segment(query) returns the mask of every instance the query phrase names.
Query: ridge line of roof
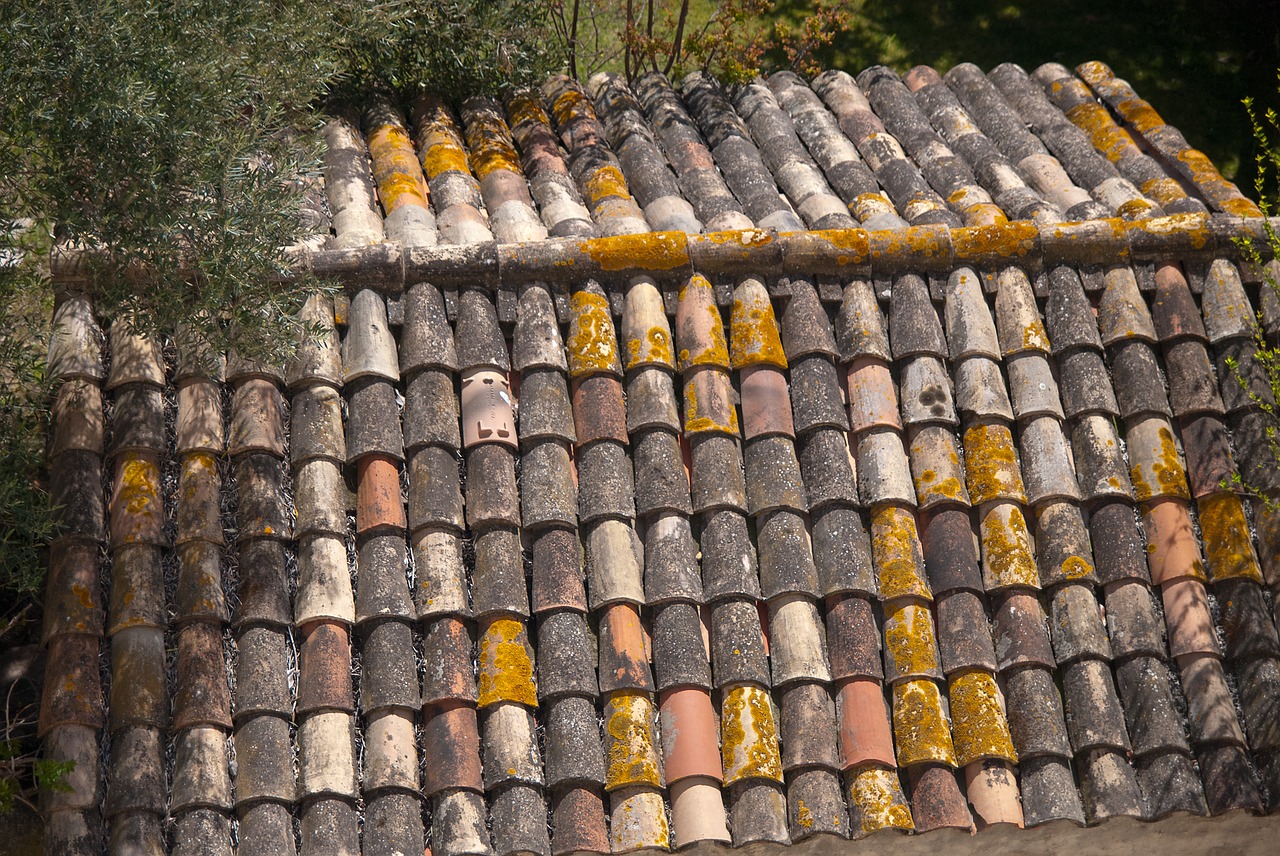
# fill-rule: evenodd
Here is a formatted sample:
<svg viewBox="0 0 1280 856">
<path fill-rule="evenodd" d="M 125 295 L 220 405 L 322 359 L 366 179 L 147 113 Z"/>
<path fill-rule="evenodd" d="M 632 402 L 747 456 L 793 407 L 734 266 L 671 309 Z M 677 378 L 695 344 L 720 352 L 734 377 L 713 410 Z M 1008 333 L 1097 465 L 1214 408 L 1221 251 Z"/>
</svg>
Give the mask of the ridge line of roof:
<svg viewBox="0 0 1280 856">
<path fill-rule="evenodd" d="M 1221 214 L 1184 214 L 1132 220 L 1113 218 L 1049 224 L 1020 220 L 980 227 L 915 226 L 890 230 L 842 229 L 780 232 L 767 229 L 745 229 L 703 233 L 673 231 L 591 238 L 569 237 L 514 243 L 488 241 L 465 245 L 407 246 L 391 241 L 354 248 L 313 250 L 302 244 L 289 248 L 295 270 L 281 279 L 295 279 L 299 272 L 393 294 L 418 281 L 490 287 L 536 281 L 625 281 L 639 274 L 671 279 L 695 273 L 772 275 L 855 274 L 893 275 L 909 272 L 948 271 L 959 265 L 985 266 L 1015 264 L 1036 268 L 1058 265 L 1104 265 L 1168 259 L 1245 259 L 1244 243 L 1266 254 L 1269 231 L 1280 230 L 1280 216 L 1269 220 Z M 103 256 L 88 249 L 56 249 L 50 265 L 53 282 L 66 286 L 90 281 L 93 261 Z M 142 276 L 137 268 L 126 276 Z"/>
</svg>

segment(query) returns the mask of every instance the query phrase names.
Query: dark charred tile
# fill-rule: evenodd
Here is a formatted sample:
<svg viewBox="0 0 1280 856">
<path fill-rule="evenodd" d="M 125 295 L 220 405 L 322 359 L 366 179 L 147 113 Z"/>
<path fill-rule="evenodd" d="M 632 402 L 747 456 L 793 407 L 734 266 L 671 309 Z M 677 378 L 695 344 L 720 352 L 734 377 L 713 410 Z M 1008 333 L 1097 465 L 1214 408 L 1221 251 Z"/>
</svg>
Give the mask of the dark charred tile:
<svg viewBox="0 0 1280 856">
<path fill-rule="evenodd" d="M 1173 697 L 1168 668 L 1162 660 L 1153 656 L 1140 655 L 1118 663 L 1115 669 L 1117 687 L 1123 703 L 1134 755 L 1140 757 L 1172 751 L 1186 753 L 1190 751 L 1182 721 Z"/>
<path fill-rule="evenodd" d="M 366 716 L 386 709 L 415 710 L 422 702 L 419 690 L 417 669 L 413 652 L 413 635 L 410 625 L 396 620 L 381 621 L 362 631 L 361 709 Z M 469 640 L 464 635 L 465 653 L 470 651 Z M 428 661 L 428 671 L 436 664 Z"/>
<path fill-rule="evenodd" d="M 581 851 L 585 852 L 610 853 L 610 844 L 605 822 L 602 787 L 572 787 L 559 792 L 552 797 L 552 852 L 558 856 Z"/>
<path fill-rule="evenodd" d="M 1280 487 L 1280 469 L 1270 464 L 1268 431 L 1275 429 L 1274 419 L 1260 410 L 1252 409 L 1231 414 L 1228 418 L 1233 443 L 1244 480 L 1261 491 L 1274 491 Z"/>
<path fill-rule="evenodd" d="M 1080 770 L 1082 796 L 1087 816 L 1095 822 L 1111 817 L 1124 816 L 1142 818 L 1145 814 L 1144 802 L 1133 770 L 1125 756 L 1111 750 L 1093 750 L 1078 758 L 1077 763 Z"/>
<path fill-rule="evenodd" d="M 422 791 L 425 795 L 434 796 L 447 789 L 465 788 L 477 792 L 482 791 L 478 728 L 475 709 L 467 705 L 451 706 L 440 705 L 433 710 L 424 712 L 423 734 L 424 759 Z"/>
<path fill-rule="evenodd" d="M 930 301 L 927 285 L 921 277 L 913 274 L 899 276 L 895 281 L 891 297 L 889 329 L 894 359 L 899 359 L 918 354 L 927 354 L 939 357 L 947 357 L 948 351 L 936 313 Z"/>
<path fill-rule="evenodd" d="M 824 595 L 852 592 L 858 592 L 873 596 L 878 592 L 867 525 L 862 512 L 843 505 L 832 505 L 814 513 L 811 522 L 812 549 L 820 587 Z"/>
<path fill-rule="evenodd" d="M 355 602 L 357 623 L 391 617 L 411 622 L 414 617 L 414 607 L 411 601 L 405 572 L 407 547 L 403 536 L 399 534 L 379 534 L 366 538 L 358 548 L 358 562 L 359 572 Z"/>
<path fill-rule="evenodd" d="M 584 525 L 603 519 L 633 519 L 635 514 L 633 470 L 626 447 L 614 442 L 598 442 L 578 449 L 577 462 L 579 477 L 578 487 L 579 517 Z"/>
<path fill-rule="evenodd" d="M 528 444 L 553 439 L 571 443 L 577 440 L 568 387 L 563 374 L 557 371 L 539 370 L 528 372 L 521 376 L 520 387 L 519 430 L 521 442 Z"/>
<path fill-rule="evenodd" d="M 765 686 L 769 686 L 769 670 L 759 618 L 755 604 L 744 600 L 727 600 L 712 606 L 710 623 L 712 658 L 715 684 L 717 688 L 744 682 Z"/>
<path fill-rule="evenodd" d="M 542 699 L 551 699 L 564 695 L 577 695 L 594 698 L 598 691 L 596 671 L 596 640 L 582 615 L 568 611 L 558 611 L 541 615 L 538 627 L 539 694 Z"/>
<path fill-rule="evenodd" d="M 1236 469 L 1231 452 L 1226 426 L 1219 417 L 1212 415 L 1204 415 L 1182 420 L 1179 424 L 1179 432 L 1186 458 L 1188 479 L 1192 495 L 1198 498 L 1220 491 L 1224 482 L 1229 482 Z"/>
<path fill-rule="evenodd" d="M 393 856 L 398 853 L 416 852 L 424 840 L 423 809 L 421 798 L 416 794 L 385 792 L 366 798 L 363 825 L 363 851 L 370 856 Z"/>
<path fill-rule="evenodd" d="M 409 288 L 404 298 L 404 316 L 399 351 L 400 373 L 407 378 L 417 371 L 429 368 L 450 371 L 457 369 L 457 357 L 452 332 L 449 327 L 444 300 L 439 290 L 429 283 L 418 283 Z"/>
<path fill-rule="evenodd" d="M 807 498 L 792 440 L 788 437 L 763 437 L 747 442 L 743 456 L 749 476 L 747 491 L 748 506 L 751 514 L 758 518 L 764 514 L 782 509 L 803 512 L 808 508 Z"/>
<path fill-rule="evenodd" d="M 883 316 L 870 283 L 863 280 L 855 279 L 845 287 L 843 299 L 835 324 L 837 342 L 842 362 L 847 362 L 859 357 L 868 356 L 888 360 L 892 359 Z"/>
<path fill-rule="evenodd" d="M 571 608 L 583 613 L 587 609 L 581 544 L 575 531 L 566 529 L 549 529 L 536 535 L 533 539 L 532 552 L 532 606 L 535 614 L 556 608 Z"/>
<path fill-rule="evenodd" d="M 364 456 L 370 454 L 381 454 L 397 459 L 404 459 L 404 441 L 401 428 L 395 387 L 382 379 L 368 379 L 349 384 L 346 389 L 347 405 L 347 463 L 354 463 Z"/>
<path fill-rule="evenodd" d="M 657 690 L 663 691 L 676 687 L 696 687 L 711 688 L 711 670 L 704 642 L 702 625 L 698 609 L 694 604 L 674 602 L 659 607 L 654 611 L 651 623 L 653 657 Z"/>
<path fill-rule="evenodd" d="M 1045 318 L 1049 337 L 1054 353 L 1059 355 L 1074 348 L 1101 350 L 1102 345 L 1093 311 L 1076 270 L 1066 266 L 1056 266 L 1049 271 L 1050 287 L 1048 299 L 1045 306 Z"/>
<path fill-rule="evenodd" d="M 428 706 L 443 702 L 475 701 L 477 697 L 476 682 L 472 667 L 474 641 L 470 630 L 465 622 L 457 618 L 446 616 L 427 621 L 423 638 L 423 654 L 426 666 L 423 672 L 421 703 Z M 378 645 L 393 640 L 401 632 L 393 627 L 383 631 L 375 641 Z M 394 664 L 403 657 L 393 650 L 384 647 L 382 653 L 388 655 L 390 663 Z"/>
<path fill-rule="evenodd" d="M 973 591 L 955 590 L 937 597 L 935 604 L 938 643 L 943 671 L 948 674 L 960 669 L 979 668 L 991 672 L 997 671 L 997 664 L 989 624 L 982 601 Z"/>
<path fill-rule="evenodd" d="M 917 831 L 921 833 L 941 828 L 972 829 L 972 819 L 952 768 L 940 765 L 926 764 L 911 767 L 910 773 L 912 813 Z"/>
<path fill-rule="evenodd" d="M 1036 665 L 1040 668 L 1051 668 L 1055 665 L 1046 619 L 1036 596 L 1014 591 L 998 600 L 992 618 L 992 636 L 996 646 L 996 655 L 1001 671 L 1026 665 Z"/>
<path fill-rule="evenodd" d="M 50 729 L 67 725 L 79 725 L 98 729 L 104 724 L 104 702 L 99 674 L 99 639 L 93 636 L 76 634 L 55 637 L 50 641 L 46 657 L 46 676 L 43 688 L 39 717 L 39 729 L 41 736 L 47 735 Z"/>
<path fill-rule="evenodd" d="M 295 799 L 296 787 L 288 719 L 276 716 L 263 715 L 247 717 L 237 725 L 234 737 L 237 763 L 236 786 L 237 807 L 263 800 L 288 803 Z M 241 817 L 243 835 L 245 817 Z"/>
<path fill-rule="evenodd" d="M 682 425 L 676 405 L 677 400 L 672 374 L 666 369 L 659 367 L 646 367 L 628 374 L 626 382 L 626 433 L 633 435 L 643 432 L 659 429 L 679 435 Z"/>
<path fill-rule="evenodd" d="M 547 526 L 575 526 L 577 521 L 578 499 L 576 487 L 573 481 L 571 457 L 567 445 L 555 442 L 543 442 L 527 448 L 521 459 L 521 510 L 524 529 L 532 531 Z"/>
<path fill-rule="evenodd" d="M 1263 588 L 1253 581 L 1246 579 L 1226 579 L 1214 583 L 1214 593 L 1220 613 L 1220 619 L 1228 654 L 1232 659 L 1243 660 L 1258 657 L 1273 659 L 1280 658 L 1280 643 L 1274 623 L 1270 620 L 1268 598 Z"/>
<path fill-rule="evenodd" d="M 492 834 L 495 854 L 548 854 L 550 850 L 549 832 L 545 823 L 529 823 L 530 817 L 543 817 L 546 813 L 546 803 L 540 789 L 522 784 L 513 784 L 501 790 L 491 798 Z"/>
<path fill-rule="evenodd" d="M 408 521 L 413 532 L 425 526 L 454 528 L 460 531 L 464 528 L 463 499 L 461 490 L 459 462 L 453 450 L 437 446 L 427 446 L 411 454 L 408 467 Z"/>
<path fill-rule="evenodd" d="M 460 370 L 483 367 L 502 372 L 510 371 L 510 363 L 505 343 L 493 304 L 486 294 L 476 289 L 466 289 L 459 297 L 455 342 Z"/>
<path fill-rule="evenodd" d="M 239 604 L 233 615 L 233 624 L 240 625 L 261 621 L 278 626 L 291 624 L 293 614 L 287 585 L 285 548 L 281 542 L 273 539 L 252 539 L 238 544 Z M 318 541 L 335 539 L 314 539 Z"/>
<path fill-rule="evenodd" d="M 969 514 L 966 510 L 952 508 L 935 511 L 927 516 L 921 532 L 923 549 L 931 588 L 938 594 L 964 589 L 976 592 L 983 591 L 981 572 L 978 562 L 978 542 L 973 530 Z"/>
<path fill-rule="evenodd" d="M 829 600 L 827 608 L 827 647 L 830 655 L 833 678 L 838 681 L 848 678 L 873 678 L 880 681 L 883 677 L 881 654 L 880 632 L 869 601 L 865 598 L 857 595 L 848 595 Z"/>
<path fill-rule="evenodd" d="M 763 597 L 770 599 L 782 593 L 798 593 L 817 598 L 819 582 L 803 517 L 790 511 L 776 511 L 757 521 L 757 540 L 760 558 L 759 570 Z"/>
<path fill-rule="evenodd" d="M 647 604 L 654 605 L 673 600 L 687 600 L 699 603 L 702 599 L 702 583 L 697 560 L 698 550 L 688 518 L 679 512 L 659 515 L 644 527 L 644 546 L 645 560 L 644 581 Z"/>
<path fill-rule="evenodd" d="M 166 786 L 162 760 L 163 754 L 159 731 L 153 728 L 132 727 L 115 731 L 112 735 L 110 759 L 112 778 L 108 786 L 103 812 L 106 817 L 112 820 L 113 832 L 126 820 L 118 817 L 127 813 L 140 812 L 162 816 L 166 813 Z"/>
<path fill-rule="evenodd" d="M 1003 675 L 1009 726 L 1014 744 L 1018 752 L 1024 775 L 1028 772 L 1026 765 L 1031 760 L 1047 756 L 1065 760 L 1071 755 L 1061 698 L 1052 674 L 1047 669 L 1032 666 L 1006 671 Z"/>
<path fill-rule="evenodd" d="M 166 621 L 163 574 L 160 552 L 149 545 L 131 545 L 114 551 L 107 628 L 107 634 L 112 635 L 121 630 L 132 627 L 164 628 Z"/>
<path fill-rule="evenodd" d="M 1257 356 L 1257 343 L 1252 339 L 1232 339 L 1218 344 L 1214 347 L 1214 362 L 1225 408 L 1230 413 L 1255 407 L 1259 404 L 1273 404 L 1273 397 L 1265 371 Z"/>
<path fill-rule="evenodd" d="M 797 843 L 814 836 L 823 835 L 833 835 L 843 839 L 848 835 L 849 816 L 841 790 L 839 777 L 834 771 L 823 769 L 805 769 L 788 776 L 787 791 L 789 812 L 788 816 L 791 839 Z"/>
<path fill-rule="evenodd" d="M 284 491 L 282 463 L 278 458 L 262 453 L 252 453 L 238 457 L 235 462 L 235 470 L 237 501 L 237 534 L 240 539 L 257 538 L 289 539 L 291 527 Z"/>
<path fill-rule="evenodd" d="M 816 510 L 831 502 L 856 504 L 858 500 L 851 453 L 844 431 L 822 427 L 803 437 L 798 442 L 799 462 L 810 509 Z"/>
<path fill-rule="evenodd" d="M 1262 811 L 1262 801 L 1245 753 L 1240 747 L 1233 745 L 1197 746 L 1196 755 L 1204 785 L 1204 794 L 1210 813 L 1216 815 L 1239 809 L 1254 812 Z"/>
<path fill-rule="evenodd" d="M 786 803 L 781 784 L 759 779 L 752 779 L 732 784 L 728 790 L 726 803 L 729 810 L 730 826 L 733 832 L 733 843 L 736 848 L 756 842 L 790 843 L 786 822 Z"/>
<path fill-rule="evenodd" d="M 1123 715 L 1110 671 L 1106 662 L 1098 660 L 1079 660 L 1062 667 L 1063 694 L 1066 704 L 1067 726 L 1073 748 L 1077 754 L 1094 749 L 1105 749 L 1127 752 L 1130 746 Z"/>
<path fill-rule="evenodd" d="M 1165 345 L 1164 352 L 1169 388 L 1169 398 L 1176 416 L 1183 417 L 1195 414 L 1210 414 L 1221 415 L 1224 411 L 1224 403 L 1219 395 L 1213 372 L 1205 346 L 1198 340 L 1183 340 Z"/>
<path fill-rule="evenodd" d="M 802 357 L 818 354 L 836 357 L 837 351 L 831 324 L 812 284 L 803 279 L 791 279 L 791 295 L 782 314 L 781 323 L 781 334 L 788 360 L 794 368 L 795 361 Z"/>
<path fill-rule="evenodd" d="M 1280 662 L 1270 657 L 1261 657 L 1238 664 L 1237 671 L 1243 719 L 1250 738 L 1250 747 L 1255 753 L 1272 754 L 1280 747 L 1280 725 L 1276 721 L 1274 713 L 1280 703 Z"/>
<path fill-rule="evenodd" d="M 403 420 L 405 449 L 411 453 L 424 446 L 435 445 L 457 450 L 462 444 L 459 421 L 458 404 L 452 375 L 448 371 L 428 368 L 412 376 L 406 384 Z M 539 402 L 532 395 L 528 406 L 536 410 Z"/>
<path fill-rule="evenodd" d="M 1177 812 L 1187 812 L 1197 815 L 1205 815 L 1208 811 L 1199 777 L 1196 772 L 1192 759 L 1186 754 L 1179 752 L 1169 752 L 1136 759 L 1134 765 L 1135 774 L 1146 803 L 1146 816 L 1153 820 L 1162 819 Z"/>
<path fill-rule="evenodd" d="M 162 453 L 167 449 L 165 434 L 164 405 L 160 389 L 154 386 L 134 384 L 117 390 L 113 401 L 111 452 L 117 454 L 128 451 Z"/>
<path fill-rule="evenodd" d="M 236 721 L 241 722 L 250 717 L 269 714 L 290 716 L 292 707 L 287 680 L 287 634 L 281 630 L 262 626 L 253 626 L 242 630 L 237 639 L 236 679 L 234 700 Z"/>
<path fill-rule="evenodd" d="M 219 625 L 202 622 L 194 622 L 183 627 L 178 633 L 177 688 L 174 698 L 171 728 L 177 730 L 203 725 L 230 728 L 232 723 L 230 693 L 227 682 L 222 641 L 222 629 Z"/>
<path fill-rule="evenodd" d="M 1069 581 L 1094 582 L 1093 554 L 1083 514 L 1077 504 L 1066 502 L 1058 502 L 1041 507 L 1036 513 L 1036 541 L 1038 569 L 1042 586 L 1051 587 Z"/>
<path fill-rule="evenodd" d="M 1084 414 L 1118 415 L 1120 411 L 1101 353 L 1087 348 L 1079 348 L 1058 356 L 1058 367 L 1060 379 L 1060 390 L 1064 412 L 1067 418 L 1074 419 Z"/>
<path fill-rule="evenodd" d="M 300 811 L 299 823 L 301 847 L 302 852 L 314 853 L 318 856 L 355 856 L 360 853 L 359 838 L 359 817 L 355 807 L 341 799 L 323 798 L 305 805 Z"/>
<path fill-rule="evenodd" d="M 711 513 L 704 518 L 700 538 L 704 595 L 708 602 L 731 596 L 760 597 L 760 585 L 757 573 L 756 556 L 745 518 L 736 511 L 726 510 Z"/>
<path fill-rule="evenodd" d="M 112 682 L 108 707 L 109 725 L 113 729 L 128 725 L 133 725 L 163 728 L 169 724 L 169 697 L 166 689 L 164 632 L 160 628 L 137 627 L 119 631 L 111 639 Z"/>
<path fill-rule="evenodd" d="M 210 809 L 195 809 L 178 815 L 175 822 L 172 852 L 178 856 L 193 856 L 203 853 L 213 856 L 229 856 L 233 853 L 231 833 L 231 820 L 222 812 Z"/>
<path fill-rule="evenodd" d="M 643 517 L 662 512 L 691 513 L 689 482 L 679 441 L 675 435 L 662 430 L 644 432 L 636 441 L 633 453 L 637 512 Z"/>
<path fill-rule="evenodd" d="M 499 527 L 481 532 L 475 539 L 476 563 L 473 578 L 473 609 L 477 617 L 496 612 L 525 616 L 529 615 L 529 602 L 519 533 L 514 529 Z"/>
<path fill-rule="evenodd" d="M 1106 586 L 1105 603 L 1109 637 L 1114 657 L 1119 661 L 1134 655 L 1161 657 L 1165 656 L 1164 623 L 1156 609 L 1155 602 L 1149 585 L 1141 580 L 1131 579 L 1117 581 Z"/>
<path fill-rule="evenodd" d="M 794 685 L 781 692 L 781 728 L 780 741 L 783 748 L 782 762 L 784 770 L 791 771 L 804 767 L 824 767 L 830 770 L 840 769 L 841 764 L 837 754 L 835 706 L 830 691 L 823 684 L 803 682 Z"/>
<path fill-rule="evenodd" d="M 1155 353 L 1151 345 L 1142 341 L 1129 341 L 1114 347 L 1111 356 L 1112 378 L 1121 414 L 1127 419 L 1150 414 L 1171 415 Z"/>
<path fill-rule="evenodd" d="M 520 523 L 519 500 L 515 478 L 513 451 L 501 444 L 484 444 L 470 448 L 466 454 L 466 514 L 468 525 L 474 529 L 495 525 L 518 527 Z"/>
<path fill-rule="evenodd" d="M 1089 517 L 1090 534 L 1093 545 L 1098 582 L 1104 585 L 1126 579 L 1133 579 L 1150 582 L 1150 573 L 1147 566 L 1146 544 L 1138 527 L 1133 506 L 1122 500 L 1098 505 L 1091 510 Z"/>
<path fill-rule="evenodd" d="M 288 806 L 273 802 L 262 802 L 240 809 L 239 814 L 238 846 L 236 852 L 254 856 L 269 856 L 276 853 L 292 854 L 296 852 L 292 813 Z"/>
<path fill-rule="evenodd" d="M 75 633 L 101 636 L 105 631 L 105 612 L 99 592 L 99 552 L 96 545 L 61 541 L 51 546 L 41 641 L 46 643 L 56 636 Z M 216 592 L 221 596 L 221 589 L 218 585 Z"/>
<path fill-rule="evenodd" d="M 1060 668 L 1081 658 L 1110 660 L 1111 649 L 1099 606 L 1089 585 L 1071 584 L 1056 589 L 1049 598 L 1049 621 L 1055 656 Z"/>
</svg>

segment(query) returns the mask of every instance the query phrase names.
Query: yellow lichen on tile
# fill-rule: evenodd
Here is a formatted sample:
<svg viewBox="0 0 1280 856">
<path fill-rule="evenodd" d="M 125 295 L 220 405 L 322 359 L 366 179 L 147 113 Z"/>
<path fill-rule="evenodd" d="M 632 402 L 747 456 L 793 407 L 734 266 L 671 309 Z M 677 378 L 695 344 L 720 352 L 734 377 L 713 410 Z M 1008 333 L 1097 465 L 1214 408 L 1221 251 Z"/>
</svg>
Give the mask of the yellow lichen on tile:
<svg viewBox="0 0 1280 856">
<path fill-rule="evenodd" d="M 781 782 L 783 778 L 776 726 L 772 705 L 767 691 L 755 685 L 734 685 L 726 692 L 721 707 L 721 747 L 725 786 L 744 779 L 761 778 Z"/>
<path fill-rule="evenodd" d="M 881 505 L 873 508 L 871 517 L 872 533 L 873 563 L 879 579 L 881 599 L 888 601 L 896 597 L 911 596 L 931 600 L 932 594 L 924 575 L 924 560 L 914 514 L 911 510 L 891 505 Z"/>
<path fill-rule="evenodd" d="M 992 674 L 976 669 L 957 673 L 949 676 L 949 696 L 954 744 L 958 763 L 963 766 L 977 760 L 998 758 L 1011 763 L 1017 763 L 1017 755 L 1013 746 L 1000 693 Z"/>
<path fill-rule="evenodd" d="M 883 829 L 915 830 L 910 809 L 902 790 L 897 771 L 873 765 L 863 765 L 851 771 L 848 788 L 850 801 L 860 816 L 861 832 L 870 833 Z"/>
<path fill-rule="evenodd" d="M 616 335 L 611 318 L 608 300 L 603 296 L 585 291 L 578 291 L 573 294 L 570 301 L 572 316 L 568 338 L 566 345 L 571 376 L 577 378 L 599 373 L 620 374 L 622 369 L 618 360 Z"/>
<path fill-rule="evenodd" d="M 479 647 L 478 707 L 482 708 L 498 702 L 512 702 L 534 708 L 538 706 L 533 664 L 527 644 L 523 623 L 517 619 L 500 618 L 490 623 L 481 636 Z"/>
<path fill-rule="evenodd" d="M 731 402 L 703 402 L 697 392 L 697 384 L 691 375 L 686 378 L 683 387 L 684 409 L 684 430 L 687 434 L 710 433 L 724 433 L 735 437 L 740 435 L 740 426 L 736 409 Z M 726 385 L 728 384 L 727 374 L 720 373 Z M 705 371 L 719 371 L 713 368 Z"/>
<path fill-rule="evenodd" d="M 1088 578 L 1094 574 L 1094 566 L 1087 560 L 1079 556 L 1072 555 L 1064 559 L 1060 567 L 1061 575 L 1068 580 L 1076 580 Z"/>
<path fill-rule="evenodd" d="M 149 520 L 162 513 L 160 493 L 160 472 L 158 462 L 153 456 L 139 453 L 125 453 L 120 464 L 119 490 L 115 498 L 114 509 L 120 510 L 141 520 Z M 125 540 L 133 540 L 127 536 Z"/>
<path fill-rule="evenodd" d="M 1140 502 L 1162 496 L 1190 499 L 1190 492 L 1185 473 L 1170 427 L 1165 423 L 1157 432 L 1159 447 L 1154 456 L 1149 459 L 1140 453 L 1146 450 L 1130 449 L 1130 458 L 1135 462 L 1131 465 L 1130 477 L 1135 493 L 1135 498 Z"/>
<path fill-rule="evenodd" d="M 885 608 L 884 633 L 885 649 L 899 676 L 907 677 L 923 677 L 939 671 L 938 651 L 934 634 L 933 617 L 927 605 L 917 601 L 900 600 Z"/>
<path fill-rule="evenodd" d="M 1029 531 L 1022 511 L 1014 505 L 999 505 L 986 512 L 980 523 L 980 537 L 983 555 L 984 586 L 989 590 L 1011 587 L 1039 588 L 1040 582 Z"/>
<path fill-rule="evenodd" d="M 772 305 L 762 287 L 755 289 L 740 288 L 732 306 L 730 322 L 730 348 L 731 366 L 736 370 L 758 365 L 769 365 L 782 369 L 788 367 L 780 337 L 779 329 Z"/>
<path fill-rule="evenodd" d="M 588 203 L 593 206 L 610 197 L 629 199 L 630 195 L 625 177 L 619 168 L 611 164 L 603 164 L 590 173 L 585 182 L 585 196 Z"/>
<path fill-rule="evenodd" d="M 674 370 L 675 364 L 670 332 L 661 326 L 653 326 L 644 332 L 643 336 L 628 339 L 626 346 L 627 354 L 626 369 L 630 369 L 642 365 L 660 364 Z"/>
<path fill-rule="evenodd" d="M 609 694 L 604 711 L 607 752 L 606 789 L 610 790 L 637 785 L 648 785 L 658 788 L 662 785 L 658 759 L 654 744 L 652 703 L 646 692 L 623 690 Z"/>
<path fill-rule="evenodd" d="M 966 477 L 967 485 L 973 504 L 979 504 L 998 499 L 1025 501 L 1025 495 L 1010 428 L 1002 424 L 988 424 L 981 423 L 972 426 L 964 432 L 963 441 L 966 465 Z"/>
<path fill-rule="evenodd" d="M 1240 578 L 1253 580 L 1262 585 L 1264 580 L 1251 540 L 1242 502 L 1236 494 L 1218 493 L 1196 500 L 1209 571 L 1214 581 Z"/>
<path fill-rule="evenodd" d="M 394 124 L 382 124 L 369 135 L 368 146 L 372 163 L 372 171 L 378 190 L 379 198 L 387 215 L 408 204 L 426 208 L 428 192 L 409 136 L 403 128 Z"/>
<path fill-rule="evenodd" d="M 896 683 L 892 689 L 893 727 L 899 765 L 904 767 L 926 762 L 940 763 L 955 766 L 956 758 L 949 725 L 944 708 L 940 689 L 933 681 L 926 679 L 914 679 Z"/>
<path fill-rule="evenodd" d="M 646 271 L 665 271 L 689 265 L 688 236 L 679 232 L 652 232 L 599 238 L 579 243 L 578 248 L 600 266 L 602 270 L 614 272 L 639 268 Z"/>
<path fill-rule="evenodd" d="M 964 487 L 956 477 L 952 476 L 942 477 L 935 469 L 927 469 L 921 472 L 914 479 L 918 500 L 921 506 L 943 499 L 967 502 Z"/>
</svg>

